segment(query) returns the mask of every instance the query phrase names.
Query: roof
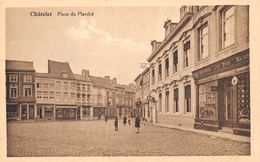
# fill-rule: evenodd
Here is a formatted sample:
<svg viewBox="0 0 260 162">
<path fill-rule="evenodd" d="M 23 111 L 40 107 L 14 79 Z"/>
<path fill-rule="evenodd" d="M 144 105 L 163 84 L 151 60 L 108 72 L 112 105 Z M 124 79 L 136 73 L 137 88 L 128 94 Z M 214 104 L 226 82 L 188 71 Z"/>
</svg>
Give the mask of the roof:
<svg viewBox="0 0 260 162">
<path fill-rule="evenodd" d="M 110 89 L 115 89 L 113 84 L 111 82 L 104 78 L 100 77 L 93 76 L 89 76 L 90 80 L 91 81 L 93 86 L 96 87 L 100 87 Z"/>
<path fill-rule="evenodd" d="M 49 73 L 35 73 L 35 77 L 38 78 L 52 78 L 52 75 Z"/>
<path fill-rule="evenodd" d="M 6 61 L 6 70 L 15 70 L 30 71 L 35 71 L 34 67 L 33 66 L 33 62 L 25 61 L 8 60 L 6 60 Z"/>
<path fill-rule="evenodd" d="M 85 77 L 81 75 L 77 74 L 74 74 L 74 78 L 77 80 L 83 81 L 87 81 L 90 82 L 90 78 L 89 77 Z"/>
<path fill-rule="evenodd" d="M 68 74 L 68 78 L 65 78 L 68 79 L 75 79 L 71 69 L 68 62 L 61 62 L 48 60 L 48 72 L 51 73 L 54 78 L 63 79 L 66 79 L 64 78 L 62 77 L 62 73 L 66 73 Z"/>
<path fill-rule="evenodd" d="M 132 87 L 128 85 L 121 85 L 124 86 L 126 92 L 133 92 L 134 94 L 135 90 L 133 87 Z"/>
</svg>

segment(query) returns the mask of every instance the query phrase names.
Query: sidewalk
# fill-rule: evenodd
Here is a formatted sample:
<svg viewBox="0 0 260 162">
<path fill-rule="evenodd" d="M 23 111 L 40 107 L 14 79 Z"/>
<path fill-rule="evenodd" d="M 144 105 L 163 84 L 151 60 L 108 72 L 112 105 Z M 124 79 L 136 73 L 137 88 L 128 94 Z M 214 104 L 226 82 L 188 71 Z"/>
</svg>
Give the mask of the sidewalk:
<svg viewBox="0 0 260 162">
<path fill-rule="evenodd" d="M 250 137 L 243 136 L 237 135 L 235 135 L 231 133 L 221 132 L 217 132 L 202 130 L 195 129 L 193 128 L 189 128 L 178 126 L 169 125 L 157 123 L 151 123 L 143 121 L 141 122 L 144 124 L 149 124 L 162 127 L 168 128 L 181 130 L 186 131 L 197 133 L 203 134 L 211 136 L 211 138 L 221 138 L 235 141 L 239 142 L 250 143 Z"/>
</svg>

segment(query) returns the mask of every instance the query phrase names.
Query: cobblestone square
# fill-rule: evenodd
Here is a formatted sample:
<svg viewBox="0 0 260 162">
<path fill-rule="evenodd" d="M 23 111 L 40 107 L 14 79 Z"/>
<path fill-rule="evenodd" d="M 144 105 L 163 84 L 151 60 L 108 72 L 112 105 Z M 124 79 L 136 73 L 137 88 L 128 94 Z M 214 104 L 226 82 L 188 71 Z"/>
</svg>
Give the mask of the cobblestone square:
<svg viewBox="0 0 260 162">
<path fill-rule="evenodd" d="M 7 124 L 7 157 L 73 157 L 77 156 L 81 157 L 96 156 L 179 156 L 219 156 L 250 155 L 250 143 L 236 142 L 201 134 L 179 130 L 166 128 L 143 123 L 141 124 L 140 133 L 136 133 L 132 118 L 132 125 L 123 126 L 123 121 L 119 119 L 119 131 L 114 131 L 113 120 L 108 120 L 107 124 L 104 120 L 88 121 L 64 121 L 48 122 L 26 123 L 11 122 Z"/>
</svg>

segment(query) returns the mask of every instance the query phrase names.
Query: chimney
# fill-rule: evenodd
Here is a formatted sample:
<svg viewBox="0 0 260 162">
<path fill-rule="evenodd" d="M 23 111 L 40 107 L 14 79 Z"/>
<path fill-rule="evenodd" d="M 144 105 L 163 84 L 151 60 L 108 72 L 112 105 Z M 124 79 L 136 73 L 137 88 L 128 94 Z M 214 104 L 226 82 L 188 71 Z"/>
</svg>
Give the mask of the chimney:
<svg viewBox="0 0 260 162">
<path fill-rule="evenodd" d="M 161 44 L 161 42 L 156 42 L 156 40 L 152 40 L 154 41 L 151 41 L 152 48 L 152 52 L 154 52 Z"/>
<path fill-rule="evenodd" d="M 110 80 L 110 76 L 105 76 L 104 78 L 108 80 L 109 82 Z"/>
<path fill-rule="evenodd" d="M 82 76 L 87 77 L 89 77 L 89 70 L 82 69 L 82 73 L 81 71 Z"/>
<path fill-rule="evenodd" d="M 117 79 L 115 78 L 113 78 L 113 82 L 117 84 Z"/>
<path fill-rule="evenodd" d="M 177 23 L 171 23 L 171 20 L 167 20 L 164 24 L 165 32 L 165 38 L 172 32 L 177 25 Z"/>
</svg>

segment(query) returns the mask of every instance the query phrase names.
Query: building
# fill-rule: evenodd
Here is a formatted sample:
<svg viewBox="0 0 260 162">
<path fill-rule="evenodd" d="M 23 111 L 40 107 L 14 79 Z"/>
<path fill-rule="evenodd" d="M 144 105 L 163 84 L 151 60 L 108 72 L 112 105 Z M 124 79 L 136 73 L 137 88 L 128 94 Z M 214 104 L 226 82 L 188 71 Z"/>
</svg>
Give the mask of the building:
<svg viewBox="0 0 260 162">
<path fill-rule="evenodd" d="M 134 96 L 135 90 L 133 86 L 131 86 L 131 84 L 129 85 L 123 85 L 125 89 L 125 106 L 124 115 L 128 117 L 135 117 L 134 104 Z"/>
<path fill-rule="evenodd" d="M 195 50 L 194 56 L 195 68 L 193 72 L 193 76 L 196 86 L 196 116 L 194 128 L 215 131 L 225 130 L 237 134 L 250 136 L 250 81 L 249 58 L 249 6 L 229 6 L 205 6 L 198 8 L 198 12 L 194 16 L 193 30 L 194 32 L 194 38 L 196 45 L 194 46 Z"/>
<path fill-rule="evenodd" d="M 161 43 L 154 40 L 151 42 L 152 48 L 152 53 L 147 60 L 150 64 L 150 68 L 149 72 L 150 76 L 150 103 L 152 110 L 153 122 L 193 128 L 194 124 L 194 118 L 196 113 L 195 104 L 195 85 L 192 76 L 192 72 L 194 68 L 193 58 L 194 54 L 194 42 L 195 42 L 193 34 L 193 17 L 196 7 L 191 7 L 189 8 L 184 6 L 180 10 L 180 21 L 177 23 L 172 23 L 171 20 L 167 20 L 164 24 L 165 32 L 165 38 Z"/>
<path fill-rule="evenodd" d="M 150 73 L 149 68 L 147 68 L 140 74 L 139 74 L 135 80 L 137 86 L 136 91 L 136 96 L 135 101 L 136 107 L 138 107 L 139 108 L 140 116 L 142 119 L 147 121 L 152 122 L 152 116 L 151 112 L 152 112 L 150 105 L 149 107 L 150 87 Z"/>
<path fill-rule="evenodd" d="M 93 99 L 93 118 L 96 119 L 100 119 L 105 117 L 106 114 L 110 119 L 116 116 L 117 116 L 116 103 L 116 90 L 113 83 L 116 82 L 116 78 L 115 78 L 112 80 L 111 81 L 109 76 L 105 76 L 104 78 L 95 76 L 89 76 L 90 79 L 93 85 L 93 89 L 92 93 Z"/>
<path fill-rule="evenodd" d="M 35 109 L 36 105 L 35 104 L 35 70 L 33 66 L 33 62 L 24 61 L 6 60 L 6 114 L 7 120 L 24 120 L 35 119 L 37 115 L 35 114 L 37 113 Z"/>
<path fill-rule="evenodd" d="M 77 114 L 79 114 L 78 118 L 76 119 L 87 120 L 93 119 L 93 114 L 92 99 L 92 95 L 93 87 L 89 77 L 89 71 L 84 69 L 83 68 L 81 75 L 75 74 L 74 74 L 76 89 L 76 96 Z M 75 94 L 71 94 L 71 96 L 75 96 Z M 71 99 L 73 99 L 72 97 Z"/>
</svg>

